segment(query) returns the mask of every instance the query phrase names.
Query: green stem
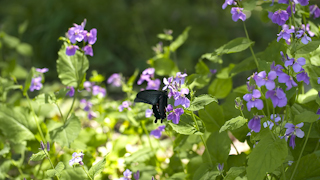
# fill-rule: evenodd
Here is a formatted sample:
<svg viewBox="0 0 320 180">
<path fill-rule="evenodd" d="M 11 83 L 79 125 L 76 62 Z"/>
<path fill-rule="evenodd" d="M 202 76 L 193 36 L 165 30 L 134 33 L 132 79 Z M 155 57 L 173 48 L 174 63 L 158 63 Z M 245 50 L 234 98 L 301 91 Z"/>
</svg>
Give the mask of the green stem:
<svg viewBox="0 0 320 180">
<path fill-rule="evenodd" d="M 42 151 L 44 152 L 52 167 L 52 169 L 56 169 L 55 168 L 52 162 L 48 153 L 44 150 Z M 59 178 L 56 174 L 57 179 L 59 180 Z"/>
<path fill-rule="evenodd" d="M 65 123 L 65 119 L 64 118 L 61 110 L 57 103 L 54 104 L 57 106 L 57 107 L 59 111 L 61 118 L 61 120 L 62 118 Z"/>
<path fill-rule="evenodd" d="M 202 135 L 200 135 L 200 137 L 205 147 L 205 152 L 206 152 L 209 159 L 210 166 L 213 168 L 214 167 L 212 161 L 210 154 L 208 150 L 208 148 L 204 139 Z M 200 130 L 200 129 L 196 120 L 194 116 L 194 114 L 195 113 L 191 112 L 193 121 L 195 122 L 196 127 L 199 132 Z"/>
<path fill-rule="evenodd" d="M 314 152 L 318 149 L 320 141 L 319 139 L 314 150 Z"/>
<path fill-rule="evenodd" d="M 249 46 L 249 47 L 252 54 L 254 60 L 256 64 L 258 70 L 259 70 L 259 66 L 258 61 L 256 58 L 255 54 L 252 48 L 252 45 Z M 243 22 L 244 29 L 246 36 L 249 42 L 250 41 L 251 41 L 248 34 L 246 27 L 245 22 Z"/>
<path fill-rule="evenodd" d="M 296 27 L 295 21 L 294 18 L 293 3 L 292 0 L 290 0 L 291 13 L 291 17 L 293 22 L 294 27 Z"/>
<path fill-rule="evenodd" d="M 283 164 L 281 166 L 282 176 L 284 180 L 286 180 L 285 172 Z"/>
<path fill-rule="evenodd" d="M 83 165 L 81 165 L 82 168 L 90 179 L 93 180 L 86 170 L 85 169 Z"/>
<path fill-rule="evenodd" d="M 155 156 L 156 154 L 152 145 L 150 137 L 145 125 L 145 124 L 144 120 L 142 123 L 142 127 L 144 131 L 147 136 L 149 144 L 150 147 L 154 154 Z"/>
<path fill-rule="evenodd" d="M 312 127 L 313 122 L 312 124 L 311 122 L 307 136 L 301 151 L 297 162 L 295 166 L 294 170 L 291 176 L 290 180 L 292 180 L 296 171 L 302 156 L 303 152 L 305 148 L 310 134 Z"/>
<path fill-rule="evenodd" d="M 31 110 L 34 118 L 34 120 L 37 126 L 37 128 L 40 134 L 41 138 L 44 143 L 46 142 L 40 126 L 36 115 L 30 101 L 28 94 L 26 92 L 26 97 Z"/>
<path fill-rule="evenodd" d="M 231 139 L 231 142 L 237 153 L 238 156 L 240 154 L 233 142 Z"/>
<path fill-rule="evenodd" d="M 75 92 L 73 99 L 72 104 L 68 112 L 66 117 L 65 118 L 64 122 L 66 122 L 72 110 L 77 96 L 78 92 L 78 87 L 77 89 L 76 87 Z"/>
</svg>

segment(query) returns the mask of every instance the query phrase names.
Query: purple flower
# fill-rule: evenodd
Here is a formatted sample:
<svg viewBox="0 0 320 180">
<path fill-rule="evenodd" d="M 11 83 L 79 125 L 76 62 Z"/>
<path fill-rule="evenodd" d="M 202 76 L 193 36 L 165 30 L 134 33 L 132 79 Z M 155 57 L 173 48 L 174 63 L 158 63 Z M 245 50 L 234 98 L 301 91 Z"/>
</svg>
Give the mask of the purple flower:
<svg viewBox="0 0 320 180">
<path fill-rule="evenodd" d="M 124 177 L 120 178 L 122 180 L 131 180 L 131 178 L 132 172 L 128 169 L 126 169 L 123 173 Z"/>
<path fill-rule="evenodd" d="M 238 19 L 242 19 L 240 20 L 244 21 L 246 20 L 246 15 L 242 12 L 243 10 L 243 8 L 236 7 L 232 7 L 231 10 L 232 18 L 234 22 L 235 20 L 235 23 Z"/>
<path fill-rule="evenodd" d="M 283 73 L 279 75 L 278 80 L 280 83 L 285 83 L 287 87 L 286 90 L 290 90 L 292 87 L 292 86 L 296 87 L 297 85 L 297 84 L 293 79 L 292 77 L 284 73 Z"/>
<path fill-rule="evenodd" d="M 144 70 L 141 75 L 139 80 L 138 80 L 137 84 L 140 85 L 145 81 L 147 81 L 151 80 L 152 77 L 153 79 L 155 70 L 154 68 L 148 68 Z"/>
<path fill-rule="evenodd" d="M 317 83 L 320 84 L 320 77 L 318 77 Z"/>
<path fill-rule="evenodd" d="M 222 9 L 225 9 L 228 5 L 232 5 L 232 4 L 236 5 L 236 2 L 233 0 L 225 0 L 225 2 L 222 6 Z"/>
<path fill-rule="evenodd" d="M 281 117 L 279 115 L 275 114 L 271 114 L 270 119 L 273 120 L 278 126 L 278 122 L 281 121 Z"/>
<path fill-rule="evenodd" d="M 285 67 L 292 66 L 293 69 L 296 73 L 301 71 L 302 70 L 302 66 L 306 64 L 306 62 L 305 58 L 301 57 L 296 60 L 292 58 L 286 61 L 285 62 Z"/>
<path fill-rule="evenodd" d="M 153 113 L 154 112 L 150 109 L 146 109 L 145 113 L 145 117 L 151 117 Z"/>
<path fill-rule="evenodd" d="M 252 94 L 245 94 L 243 97 L 244 100 L 248 102 L 247 104 L 247 108 L 249 112 L 251 109 L 251 108 L 255 107 L 260 110 L 264 109 L 263 108 L 263 101 L 261 99 L 257 99 L 261 97 L 261 94 L 259 90 L 255 89 L 252 92 Z"/>
<path fill-rule="evenodd" d="M 210 69 L 211 74 L 216 74 L 217 73 L 217 69 Z"/>
<path fill-rule="evenodd" d="M 296 75 L 297 81 L 299 82 L 304 81 L 308 86 L 309 82 L 309 78 L 307 73 L 303 70 L 303 71 Z"/>
<path fill-rule="evenodd" d="M 285 136 L 291 136 L 289 143 L 289 147 L 290 145 L 294 150 L 295 144 L 295 138 L 296 136 L 300 138 L 303 138 L 304 136 L 304 132 L 299 128 L 303 127 L 304 123 L 303 122 L 296 125 L 294 125 L 290 123 L 286 123 L 285 128 L 287 128 L 286 133 L 285 131 Z"/>
<path fill-rule="evenodd" d="M 174 82 L 175 82 L 180 85 L 183 84 L 184 84 L 185 78 L 187 75 L 188 74 L 184 73 L 182 74 L 181 72 L 177 72 L 176 75 L 175 79 L 174 77 Z"/>
<path fill-rule="evenodd" d="M 115 73 L 113 74 L 108 78 L 107 83 L 110 84 L 111 84 L 116 87 L 120 87 L 121 85 L 121 81 L 122 83 L 121 79 L 121 75 L 119 73 Z"/>
<path fill-rule="evenodd" d="M 43 86 L 41 82 L 42 81 L 42 77 L 40 76 L 38 77 L 32 78 L 30 88 L 29 88 L 32 93 L 34 90 L 40 90 L 42 87 Z"/>
<path fill-rule="evenodd" d="M 277 75 L 278 74 L 274 71 L 270 71 L 268 74 L 268 76 L 266 76 L 266 72 L 265 71 L 261 71 L 263 72 L 258 73 L 256 80 L 255 78 L 257 86 L 260 87 L 264 85 L 265 85 L 268 90 L 271 90 L 275 88 L 275 84 L 274 80 L 276 79 Z"/>
<path fill-rule="evenodd" d="M 163 126 L 160 126 L 156 129 L 150 132 L 150 136 L 151 135 L 158 139 L 161 137 L 163 130 L 164 132 L 165 126 L 166 125 L 161 125 Z"/>
<path fill-rule="evenodd" d="M 294 0 L 295 3 L 299 3 L 303 6 L 305 6 L 309 4 L 309 0 Z"/>
<path fill-rule="evenodd" d="M 295 3 L 293 3 L 293 7 L 292 10 L 293 8 L 293 13 L 291 11 L 291 6 L 290 4 L 286 10 L 289 15 L 290 18 L 292 14 L 296 14 L 295 13 Z"/>
<path fill-rule="evenodd" d="M 248 128 L 257 133 L 261 130 L 261 122 L 260 122 L 262 117 L 264 116 L 261 115 L 256 115 L 249 121 L 248 126 Z"/>
<path fill-rule="evenodd" d="M 74 152 L 72 155 L 72 159 L 69 161 L 69 165 L 72 166 L 76 163 L 79 163 L 80 165 L 84 165 L 83 164 L 82 160 L 84 155 L 82 152 L 78 153 Z"/>
<path fill-rule="evenodd" d="M 190 105 L 190 100 L 186 97 L 184 96 L 189 93 L 189 89 L 187 88 L 183 88 L 179 91 L 181 92 L 176 92 L 174 95 L 175 102 L 174 103 L 175 106 L 181 105 L 186 108 L 188 108 Z"/>
<path fill-rule="evenodd" d="M 320 108 L 319 108 L 316 113 L 316 114 L 320 115 Z M 319 120 L 320 118 L 320 117 L 318 118 Z"/>
<path fill-rule="evenodd" d="M 49 71 L 49 69 L 47 68 L 41 68 L 43 69 L 39 68 L 36 68 L 36 71 L 41 73 L 45 73 Z"/>
<path fill-rule="evenodd" d="M 272 130 L 272 128 L 274 125 L 275 124 L 271 121 L 267 121 L 263 123 L 264 128 L 269 127 L 270 130 Z"/>
<path fill-rule="evenodd" d="M 148 84 L 146 88 L 148 90 L 158 90 L 160 87 L 161 81 L 158 79 L 154 79 L 156 80 L 150 80 L 149 79 Z"/>
<path fill-rule="evenodd" d="M 85 55 L 88 55 L 93 56 L 93 51 L 92 46 L 93 45 L 89 44 L 85 46 L 81 49 L 83 50 Z"/>
<path fill-rule="evenodd" d="M 308 44 L 309 41 L 311 41 L 311 38 L 309 38 L 312 37 L 315 35 L 311 30 L 310 32 L 310 25 L 308 24 L 305 26 L 303 23 L 301 26 L 301 29 L 296 32 L 296 36 L 297 38 L 301 38 L 301 42 L 304 44 Z M 307 34 L 307 32 L 310 36 L 310 37 Z"/>
<path fill-rule="evenodd" d="M 140 176 L 140 174 L 139 169 L 137 172 L 133 174 L 133 175 L 135 179 L 135 180 L 139 180 Z"/>
<path fill-rule="evenodd" d="M 282 70 L 283 69 L 285 69 L 280 65 L 275 65 L 275 62 L 273 62 L 270 67 L 271 69 L 271 71 L 275 71 L 277 75 L 278 76 L 279 76 L 284 73 Z M 282 50 L 280 53 L 282 53 L 283 56 Z"/>
<path fill-rule="evenodd" d="M 274 107 L 279 106 L 277 107 L 282 107 L 286 106 L 287 102 L 287 100 L 286 95 L 281 88 L 277 88 L 274 90 L 270 90 L 266 92 L 266 98 L 271 98 L 272 102 Z"/>
<path fill-rule="evenodd" d="M 91 32 L 86 32 L 84 37 L 84 41 L 87 42 L 87 40 L 89 44 L 92 45 L 96 42 L 97 38 L 97 30 L 98 29 L 94 28 L 89 31 Z"/>
<path fill-rule="evenodd" d="M 279 34 L 277 34 L 278 37 L 277 40 L 278 43 L 280 39 L 282 38 L 288 43 L 286 44 L 290 44 L 291 33 L 292 33 L 296 32 L 294 31 L 294 27 L 292 26 L 290 30 L 289 27 L 287 24 L 284 24 L 282 27 L 282 29 Z"/>
<path fill-rule="evenodd" d="M 107 96 L 106 95 L 106 89 L 101 87 L 97 85 L 94 85 L 92 88 L 92 94 L 95 95 L 99 95 L 103 97 Z"/>
<path fill-rule="evenodd" d="M 248 85 L 247 86 L 248 92 L 252 92 L 254 90 L 255 86 L 256 85 L 250 85 L 250 82 L 248 80 L 246 84 Z"/>
<path fill-rule="evenodd" d="M 71 97 L 73 97 L 75 92 L 75 91 L 74 87 L 70 86 L 69 86 L 65 88 L 69 89 L 69 91 L 65 94 Z"/>
<path fill-rule="evenodd" d="M 217 167 L 218 171 L 221 172 L 222 172 L 224 167 L 224 163 L 220 164 L 220 162 Z"/>
<path fill-rule="evenodd" d="M 312 17 L 315 19 L 317 18 L 320 17 L 320 10 L 318 6 L 316 5 L 312 5 L 310 6 L 309 7 L 310 13 L 310 17 L 314 16 Z"/>
<path fill-rule="evenodd" d="M 165 85 L 162 90 L 165 90 L 169 88 L 170 89 L 174 88 L 173 87 L 173 77 L 169 77 L 168 79 L 166 78 L 163 79 L 163 82 Z"/>
<path fill-rule="evenodd" d="M 289 0 L 278 0 L 278 3 L 281 4 L 289 4 Z"/>
<path fill-rule="evenodd" d="M 91 120 L 92 120 L 92 119 L 97 117 L 97 113 L 95 113 L 95 112 L 90 110 L 88 113 L 88 119 Z"/>
<path fill-rule="evenodd" d="M 86 19 L 84 19 L 84 20 L 81 24 L 81 25 L 74 24 L 74 27 L 69 28 L 67 35 L 71 43 L 76 43 L 76 41 L 81 42 L 84 38 L 85 37 L 84 33 L 83 33 L 86 22 Z"/>
<path fill-rule="evenodd" d="M 80 102 L 81 107 L 86 111 L 89 111 L 91 109 L 92 105 L 93 104 L 89 101 L 86 101 L 86 99 L 81 99 Z"/>
<path fill-rule="evenodd" d="M 171 121 L 175 124 L 178 124 L 180 119 L 180 117 L 184 112 L 185 111 L 181 108 L 173 109 L 172 105 L 170 103 L 167 107 L 167 112 L 169 112 L 171 113 L 169 113 L 169 114 L 167 118 L 169 120 L 173 120 Z M 173 111 L 171 112 L 170 111 Z"/>
<path fill-rule="evenodd" d="M 275 12 L 274 12 L 271 19 L 273 23 L 275 23 L 281 26 L 284 25 L 289 18 L 289 16 L 287 12 L 288 11 L 283 10 L 279 10 Z"/>
<path fill-rule="evenodd" d="M 125 109 L 123 108 L 128 108 L 126 109 L 131 110 L 130 105 L 131 103 L 128 101 L 123 101 L 121 105 L 118 107 L 120 113 L 121 112 Z"/>
<path fill-rule="evenodd" d="M 77 49 L 78 49 L 80 48 L 76 45 L 71 45 L 67 47 L 66 50 L 66 55 L 71 56 L 75 55 Z"/>
</svg>

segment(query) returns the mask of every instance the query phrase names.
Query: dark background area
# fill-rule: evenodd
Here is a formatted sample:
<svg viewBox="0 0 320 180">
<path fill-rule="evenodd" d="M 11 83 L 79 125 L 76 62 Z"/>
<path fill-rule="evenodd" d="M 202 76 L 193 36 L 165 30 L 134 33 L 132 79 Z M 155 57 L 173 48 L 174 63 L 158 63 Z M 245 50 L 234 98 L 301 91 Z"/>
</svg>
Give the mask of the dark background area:
<svg viewBox="0 0 320 180">
<path fill-rule="evenodd" d="M 95 56 L 89 57 L 90 65 L 89 76 L 94 68 L 107 77 L 116 72 L 121 72 L 126 76 L 130 76 L 137 67 L 141 70 L 149 66 L 145 62 L 155 54 L 150 48 L 161 40 L 157 38 L 157 34 L 162 33 L 164 29 L 172 29 L 174 38 L 178 36 L 188 25 L 192 27 L 188 39 L 184 45 L 178 49 L 177 54 L 180 70 L 187 70 L 187 72 L 194 72 L 194 66 L 202 54 L 212 52 L 220 46 L 237 37 L 245 37 L 242 21 L 233 22 L 231 17 L 230 6 L 222 11 L 223 0 L 107 0 L 92 1 L 82 0 L 46 0 L 42 1 L 32 0 L 15 0 L 11 1 L 0 1 L 0 29 L 10 35 L 18 37 L 24 42 L 31 44 L 33 48 L 33 56 L 29 59 L 20 59 L 18 63 L 28 70 L 31 66 L 40 67 L 47 67 L 51 70 L 46 74 L 46 81 L 52 81 L 57 80 L 56 64 L 57 54 L 62 42 L 57 39 L 66 33 L 69 27 L 73 27 L 73 23 L 80 24 L 86 17 L 87 23 L 85 29 L 98 28 L 98 40 L 93 46 Z M 254 51 L 259 52 L 266 48 L 268 44 L 277 37 L 278 26 L 270 22 L 262 22 L 260 18 L 265 18 L 266 14 L 259 11 L 254 11 L 247 18 L 246 23 L 250 38 L 255 42 Z M 223 56 L 225 63 L 237 63 L 250 55 L 250 50 L 241 53 Z M 18 26 L 25 22 L 29 22 L 26 31 L 22 34 L 18 34 Z"/>
</svg>

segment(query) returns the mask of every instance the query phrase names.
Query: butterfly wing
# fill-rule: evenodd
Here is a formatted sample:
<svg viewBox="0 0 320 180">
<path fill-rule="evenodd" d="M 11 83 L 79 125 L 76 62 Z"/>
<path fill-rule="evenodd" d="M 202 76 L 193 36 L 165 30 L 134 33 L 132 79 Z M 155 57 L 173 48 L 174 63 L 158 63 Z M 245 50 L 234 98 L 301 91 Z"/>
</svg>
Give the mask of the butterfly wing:
<svg viewBox="0 0 320 180">
<path fill-rule="evenodd" d="M 166 114 L 167 100 L 168 98 L 167 91 L 166 91 L 162 92 L 162 93 L 159 98 L 159 112 L 161 119 L 165 119 L 166 118 Z"/>
<path fill-rule="evenodd" d="M 155 105 L 159 102 L 159 98 L 163 93 L 162 91 L 152 90 L 145 90 L 140 92 L 139 92 L 136 97 L 134 101 L 135 102 L 141 102 L 153 105 Z"/>
</svg>

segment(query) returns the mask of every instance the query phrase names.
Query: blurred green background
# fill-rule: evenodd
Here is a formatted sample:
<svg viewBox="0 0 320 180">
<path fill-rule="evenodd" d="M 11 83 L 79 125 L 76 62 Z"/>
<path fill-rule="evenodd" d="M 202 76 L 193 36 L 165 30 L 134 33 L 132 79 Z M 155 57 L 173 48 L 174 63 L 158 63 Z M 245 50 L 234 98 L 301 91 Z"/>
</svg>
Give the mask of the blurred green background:
<svg viewBox="0 0 320 180">
<path fill-rule="evenodd" d="M 46 0 L 42 1 L 36 0 L 14 0 L 10 1 L 0 1 L 0 29 L 10 35 L 18 37 L 22 42 L 29 43 L 33 48 L 33 53 L 31 57 L 15 56 L 17 62 L 28 70 L 33 66 L 38 67 L 47 67 L 51 70 L 46 74 L 46 81 L 52 81 L 57 80 L 56 64 L 57 54 L 62 42 L 57 39 L 66 33 L 69 27 L 73 26 L 73 23 L 80 24 L 86 17 L 87 23 L 85 29 L 98 28 L 98 40 L 93 46 L 95 56 L 89 57 L 90 65 L 90 70 L 96 69 L 100 73 L 107 77 L 116 72 L 121 72 L 126 76 L 130 76 L 136 68 L 142 70 L 149 65 L 145 62 L 155 54 L 150 48 L 160 41 L 157 37 L 158 33 L 163 33 L 163 29 L 172 29 L 174 38 L 178 36 L 188 25 L 192 27 L 188 39 L 184 45 L 178 49 L 177 54 L 180 70 L 185 70 L 190 73 L 194 71 L 194 66 L 202 54 L 212 52 L 220 46 L 237 37 L 245 37 L 242 21 L 232 22 L 229 5 L 224 11 L 221 7 L 225 0 L 108 0 L 98 0 L 94 1 L 80 0 Z M 271 22 L 261 22 L 261 18 L 266 20 L 266 14 L 259 11 L 252 11 L 246 22 L 250 38 L 255 42 L 254 51 L 258 52 L 263 50 L 275 38 L 279 28 Z M 225 63 L 237 63 L 250 55 L 250 50 L 232 55 L 223 56 Z M 209 64 L 209 68 L 215 68 L 214 64 Z M 22 34 L 22 27 L 27 27 Z"/>
</svg>

